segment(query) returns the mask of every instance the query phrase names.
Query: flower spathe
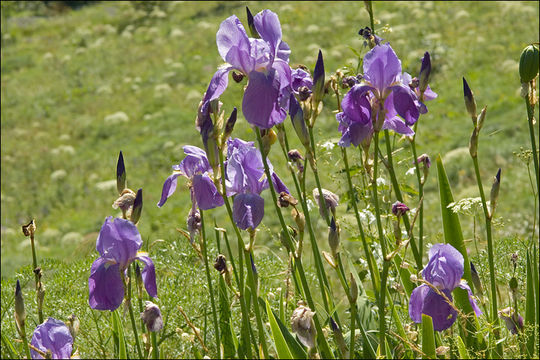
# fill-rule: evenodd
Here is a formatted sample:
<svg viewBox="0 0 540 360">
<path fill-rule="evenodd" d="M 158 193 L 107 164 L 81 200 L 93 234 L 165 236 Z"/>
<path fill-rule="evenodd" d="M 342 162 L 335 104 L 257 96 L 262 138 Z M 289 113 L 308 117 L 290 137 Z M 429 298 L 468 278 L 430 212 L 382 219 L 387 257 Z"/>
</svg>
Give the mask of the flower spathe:
<svg viewBox="0 0 540 360">
<path fill-rule="evenodd" d="M 37 326 L 32 336 L 31 343 L 32 346 L 47 354 L 50 351 L 52 359 L 69 359 L 71 356 L 73 345 L 73 338 L 68 328 L 64 322 L 49 317 L 45 322 Z M 31 353 L 32 359 L 43 359 L 46 358 L 33 349 L 31 349 Z"/>
<path fill-rule="evenodd" d="M 210 101 L 218 98 L 228 86 L 228 75 L 230 71 L 236 70 L 248 77 L 248 84 L 244 94 L 242 109 L 244 116 L 249 123 L 263 129 L 270 128 L 274 125 L 282 122 L 285 118 L 288 105 L 291 81 L 291 70 L 288 64 L 290 51 L 288 44 L 282 41 L 281 25 L 276 14 L 269 10 L 264 10 L 253 17 L 254 27 L 261 38 L 249 38 L 240 20 L 234 15 L 224 20 L 221 24 L 216 36 L 218 51 L 222 58 L 227 64 L 216 71 L 209 85 L 203 100 L 203 113 Z"/>
<path fill-rule="evenodd" d="M 187 145 L 182 148 L 186 156 L 179 164 L 172 167 L 173 172 L 165 181 L 163 186 L 161 198 L 157 205 L 159 207 L 163 206 L 169 197 L 175 192 L 177 185 L 177 178 L 181 175 L 191 180 L 191 184 L 192 200 L 194 200 L 193 206 L 198 205 L 200 209 L 207 210 L 224 205 L 223 199 L 209 175 L 214 171 L 210 165 L 205 151 L 195 146 Z"/>
<path fill-rule="evenodd" d="M 470 303 L 477 316 L 482 314 L 474 299 L 470 287 L 461 278 L 464 272 L 464 262 L 462 254 L 452 246 L 448 244 L 434 244 L 429 251 L 429 256 L 430 260 L 422 272 L 423 279 L 432 285 L 423 284 L 413 290 L 409 304 L 409 314 L 411 319 L 417 323 L 421 323 L 422 313 L 431 316 L 433 320 L 434 331 L 442 331 L 450 327 L 456 321 L 457 311 L 447 302 L 452 300 L 451 293 L 457 286 L 468 291 Z M 431 286 L 437 288 L 447 299 L 432 288 Z"/>
<path fill-rule="evenodd" d="M 124 297 L 124 285 L 122 276 L 133 261 L 138 260 L 145 264 L 142 273 L 142 277 L 145 288 L 150 296 L 157 297 L 157 291 L 155 269 L 153 262 L 146 253 L 138 252 L 142 245 L 142 240 L 137 228 L 130 220 L 109 217 L 105 221 L 97 238 L 96 249 L 100 255 L 92 265 L 89 280 L 89 304 L 91 308 L 98 310 L 114 310 L 120 306 Z"/>
</svg>

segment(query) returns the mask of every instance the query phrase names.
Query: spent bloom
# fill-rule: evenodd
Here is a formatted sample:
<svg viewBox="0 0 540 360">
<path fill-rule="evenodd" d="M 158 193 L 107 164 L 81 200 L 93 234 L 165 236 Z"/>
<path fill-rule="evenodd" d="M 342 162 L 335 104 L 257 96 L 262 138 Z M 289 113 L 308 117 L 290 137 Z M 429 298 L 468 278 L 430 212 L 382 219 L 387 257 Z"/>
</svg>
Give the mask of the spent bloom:
<svg viewBox="0 0 540 360">
<path fill-rule="evenodd" d="M 235 70 L 248 78 L 248 84 L 245 90 L 242 105 L 242 112 L 249 123 L 264 129 L 270 128 L 274 125 L 282 122 L 286 118 L 291 82 L 291 70 L 288 64 L 290 51 L 289 46 L 282 39 L 281 26 L 277 15 L 269 10 L 264 10 L 255 15 L 253 19 L 253 25 L 260 38 L 252 38 L 248 36 L 244 27 L 235 14 L 231 16 L 222 22 L 216 36 L 218 51 L 222 58 L 227 64 L 219 68 L 213 76 L 203 99 L 202 109 L 204 113 L 212 100 L 217 99 L 224 92 L 228 85 L 228 75 L 230 71 Z"/>
<path fill-rule="evenodd" d="M 298 307 L 294 311 L 291 317 L 291 327 L 293 332 L 296 333 L 299 339 L 302 344 L 310 349 L 315 348 L 316 338 L 316 331 L 313 320 L 313 316 L 316 314 L 302 301 L 298 301 Z"/>
<path fill-rule="evenodd" d="M 401 62 L 390 45 L 386 43 L 377 45 L 366 54 L 363 61 L 363 82 L 353 86 L 345 96 L 342 102 L 342 111 L 336 115 L 342 135 L 339 145 L 347 148 L 352 143 L 355 147 L 363 140 L 370 137 L 374 130 L 388 129 L 404 135 L 411 136 L 415 132 L 410 128 L 418 119 L 420 114 L 428 111 L 425 105 L 419 101 L 419 96 L 423 95 L 424 100 L 429 100 L 437 96 L 426 84 L 426 89 L 423 93 L 416 89 L 419 85 L 419 81 L 414 81 L 408 73 L 402 73 Z M 423 81 L 426 81 L 429 67 L 425 56 L 421 72 Z"/>
<path fill-rule="evenodd" d="M 469 300 L 471 305 L 477 316 L 482 314 L 474 299 L 470 287 L 461 278 L 464 272 L 464 262 L 462 254 L 452 246 L 448 244 L 436 244 L 431 247 L 429 254 L 430 260 L 422 272 L 423 279 L 444 294 L 449 301 L 452 301 L 452 297 L 451 292 L 457 287 L 467 290 L 469 294 Z M 453 306 L 447 302 L 444 296 L 438 293 L 430 286 L 426 284 L 422 284 L 413 290 L 409 304 L 409 314 L 411 319 L 417 323 L 421 323 L 422 313 L 432 317 L 433 321 L 434 330 L 438 331 L 442 331 L 450 327 L 455 321 L 457 316 L 457 312 Z"/>
<path fill-rule="evenodd" d="M 410 210 L 406 205 L 398 201 L 396 201 L 392 206 L 392 212 L 395 216 L 399 217 L 403 216 L 406 212 Z"/>
<path fill-rule="evenodd" d="M 141 314 L 141 318 L 147 327 L 149 331 L 154 332 L 160 331 L 163 327 L 163 321 L 159 307 L 155 304 L 150 301 L 146 301 L 144 310 Z"/>
<path fill-rule="evenodd" d="M 264 166 L 261 153 L 252 143 L 236 138 L 227 140 L 227 162 L 226 166 L 227 192 L 228 196 L 236 195 L 233 204 L 233 217 L 238 227 L 244 230 L 251 228 L 256 228 L 262 220 L 264 213 L 264 199 L 259 195 L 263 190 L 269 187 L 268 179 L 265 176 Z M 272 165 L 268 162 L 270 169 L 272 183 L 277 192 L 284 192 L 289 193 L 289 191 L 282 181 L 273 171 Z"/>
<path fill-rule="evenodd" d="M 155 269 L 153 262 L 145 252 L 138 252 L 142 245 L 142 240 L 137 228 L 131 221 L 109 216 L 105 220 L 97 239 L 96 248 L 100 255 L 92 265 L 89 280 L 89 303 L 91 308 L 98 310 L 114 310 L 120 306 L 124 297 L 124 284 L 123 277 L 129 265 L 135 260 L 139 260 L 145 265 L 142 271 L 142 277 L 146 290 L 150 296 L 157 297 L 157 291 Z"/>
<path fill-rule="evenodd" d="M 32 346 L 46 354 L 50 353 L 51 359 L 67 359 L 71 358 L 73 343 L 73 338 L 68 328 L 63 322 L 50 317 L 45 322 L 37 326 L 33 334 L 31 341 Z M 33 349 L 31 349 L 31 353 L 32 359 L 45 359 L 42 355 Z"/>
<path fill-rule="evenodd" d="M 181 175 L 189 179 L 193 207 L 197 206 L 203 210 L 207 210 L 224 205 L 223 199 L 209 175 L 213 173 L 212 167 L 210 165 L 205 151 L 195 146 L 187 145 L 182 148 L 186 156 L 179 164 L 172 167 L 173 172 L 165 181 L 163 186 L 161 198 L 157 205 L 159 207 L 163 206 L 168 198 L 175 192 L 177 185 L 177 177 Z"/>
<path fill-rule="evenodd" d="M 524 321 L 523 317 L 516 312 L 513 308 L 508 307 L 499 311 L 498 312 L 499 317 L 504 320 L 507 328 L 512 334 L 516 334 L 523 329 L 524 325 Z"/>
</svg>

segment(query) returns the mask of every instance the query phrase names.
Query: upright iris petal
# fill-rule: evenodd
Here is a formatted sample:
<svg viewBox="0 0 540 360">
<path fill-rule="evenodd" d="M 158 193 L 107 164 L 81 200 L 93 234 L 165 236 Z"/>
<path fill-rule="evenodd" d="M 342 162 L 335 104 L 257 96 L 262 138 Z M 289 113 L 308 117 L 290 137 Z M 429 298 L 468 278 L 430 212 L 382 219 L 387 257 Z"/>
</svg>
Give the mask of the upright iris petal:
<svg viewBox="0 0 540 360">
<path fill-rule="evenodd" d="M 338 129 L 343 134 L 338 144 L 338 146 L 347 147 L 351 145 L 357 146 L 365 139 L 371 136 L 373 132 L 373 126 L 371 120 L 371 107 L 366 86 L 355 85 L 345 96 L 341 103 L 343 111 L 336 115 L 339 125 Z"/>
<path fill-rule="evenodd" d="M 73 345 L 73 339 L 68 327 L 63 322 L 50 317 L 47 320 L 47 321 L 37 326 L 32 336 L 31 345 L 37 349 L 45 353 L 50 352 L 52 356 L 52 359 L 69 359 L 71 356 Z M 45 359 L 36 351 L 31 348 L 31 353 L 32 359 Z"/>
<path fill-rule="evenodd" d="M 101 256 L 93 262 L 89 279 L 89 304 L 91 308 L 99 310 L 114 310 L 120 306 L 124 297 L 124 287 L 122 275 L 134 260 L 139 260 L 146 264 L 142 272 L 143 281 L 148 292 L 152 297 L 157 297 L 155 270 L 152 260 L 147 256 L 138 252 L 142 245 L 142 240 L 136 226 L 130 220 L 108 217 L 107 216 L 98 236 L 96 248 Z"/>
</svg>

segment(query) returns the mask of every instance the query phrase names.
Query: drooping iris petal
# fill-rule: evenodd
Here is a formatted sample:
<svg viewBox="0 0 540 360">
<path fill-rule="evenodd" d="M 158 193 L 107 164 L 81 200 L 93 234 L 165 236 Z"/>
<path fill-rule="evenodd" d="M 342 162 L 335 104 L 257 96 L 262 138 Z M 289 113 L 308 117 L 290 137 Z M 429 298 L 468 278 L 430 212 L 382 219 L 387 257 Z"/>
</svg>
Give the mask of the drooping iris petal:
<svg viewBox="0 0 540 360">
<path fill-rule="evenodd" d="M 50 351 L 53 359 L 67 359 L 71 358 L 73 343 L 73 339 L 68 327 L 63 322 L 50 317 L 45 322 L 37 326 L 32 336 L 31 343 L 32 346 L 46 353 Z M 32 359 L 43 359 L 44 357 L 31 348 L 31 355 Z"/>
<path fill-rule="evenodd" d="M 375 47 L 364 56 L 363 67 L 365 80 L 368 82 L 380 91 L 382 91 L 392 85 L 401 75 L 401 62 L 389 44 L 382 44 Z"/>
<path fill-rule="evenodd" d="M 130 220 L 117 218 L 113 220 L 111 215 L 105 219 L 105 221 L 97 238 L 96 249 L 102 257 L 109 259 L 114 259 L 119 266 L 123 271 L 133 259 L 142 245 L 142 240 L 137 228 Z"/>
<path fill-rule="evenodd" d="M 339 146 L 348 147 L 351 143 L 356 147 L 366 138 L 372 135 L 373 129 L 371 118 L 371 106 L 368 98 L 367 91 L 372 88 L 368 86 L 355 85 L 345 96 L 342 102 L 342 106 L 343 112 L 336 114 L 336 118 L 339 123 L 338 130 L 342 133 L 342 137 L 339 142 Z"/>
<path fill-rule="evenodd" d="M 483 313 L 476 302 L 476 301 L 473 296 L 472 290 L 471 289 L 466 282 L 462 281 L 459 285 L 460 288 L 467 290 L 470 304 L 471 304 L 471 306 L 475 312 L 476 315 L 479 316 L 483 314 Z"/>
<path fill-rule="evenodd" d="M 195 197 L 197 204 L 201 210 L 208 210 L 213 208 L 218 207 L 224 204 L 223 197 L 219 193 L 215 185 L 211 179 L 206 175 L 197 174 L 193 177 L 192 182 Z"/>
<path fill-rule="evenodd" d="M 423 308 L 424 300 L 430 288 L 427 284 L 422 284 L 414 289 L 411 294 L 409 305 L 409 315 L 412 320 L 417 323 L 421 323 L 422 319 L 421 317 Z"/>
<path fill-rule="evenodd" d="M 396 111 L 405 121 L 408 126 L 412 126 L 418 119 L 419 115 L 419 111 L 415 102 L 416 97 L 415 96 L 410 89 L 403 86 L 392 86 L 393 104 Z"/>
<path fill-rule="evenodd" d="M 228 77 L 230 70 L 231 72 L 232 67 L 226 67 L 217 70 L 214 74 L 211 80 L 203 99 L 203 104 L 213 100 L 217 99 L 226 89 L 228 85 Z"/>
<path fill-rule="evenodd" d="M 143 282 L 146 290 L 148 294 L 152 297 L 157 297 L 157 289 L 156 280 L 155 267 L 153 261 L 147 255 L 143 253 L 139 253 L 136 259 L 142 261 L 145 265 L 141 273 Z"/>
<path fill-rule="evenodd" d="M 282 192 L 287 192 L 285 193 L 290 194 L 289 190 L 279 177 L 278 177 L 276 173 L 272 173 L 271 178 L 272 176 L 272 182 L 275 190 L 278 194 Z"/>
<path fill-rule="evenodd" d="M 165 203 L 168 198 L 175 192 L 177 185 L 177 177 L 181 174 L 179 173 L 174 173 L 167 178 L 164 183 L 163 186 L 161 198 L 157 205 L 158 207 L 162 207 Z"/>
<path fill-rule="evenodd" d="M 424 303 L 422 313 L 431 316 L 433 320 L 433 326 L 435 331 L 442 331 L 450 327 L 455 321 L 457 317 L 457 312 L 441 295 L 437 294 L 434 290 L 430 289 L 427 293 L 424 299 Z M 452 296 L 450 290 L 441 290 L 451 302 L 452 300 Z"/>
<path fill-rule="evenodd" d="M 253 71 L 249 74 L 249 80 L 248 85 L 245 91 L 242 103 L 242 109 L 244 116 L 249 123 L 263 129 L 268 129 L 275 125 L 280 118 L 270 117 L 275 110 L 276 102 L 278 100 L 280 85 L 276 70 L 271 68 L 267 74 L 261 72 Z"/>
<path fill-rule="evenodd" d="M 392 130 L 400 134 L 408 136 L 412 136 L 414 135 L 414 131 L 405 124 L 400 118 L 396 117 L 391 117 L 393 118 L 387 119 L 384 121 L 382 129 L 385 129 Z"/>
<path fill-rule="evenodd" d="M 256 228 L 260 223 L 264 215 L 264 199 L 256 194 L 250 193 L 236 194 L 233 205 L 233 218 L 238 227 L 243 230 L 247 230 L 249 228 Z"/>
<path fill-rule="evenodd" d="M 424 279 L 435 286 L 441 289 L 446 289 L 451 291 L 459 285 L 464 272 L 464 262 L 463 257 L 460 252 L 451 245 L 447 244 L 436 244 L 431 247 L 429 254 L 430 259 L 427 266 L 424 269 L 422 273 Z"/>
<path fill-rule="evenodd" d="M 234 14 L 221 23 L 218 31 L 216 35 L 216 41 L 219 53 L 225 62 L 227 55 L 232 47 L 236 47 L 241 50 L 246 51 L 249 55 L 249 39 L 245 30 L 245 29 L 239 19 Z M 232 65 L 236 67 L 236 64 L 230 64 Z"/>
<path fill-rule="evenodd" d="M 124 288 L 120 273 L 120 269 L 118 264 L 111 264 L 110 260 L 103 257 L 100 257 L 92 263 L 91 272 L 88 283 L 89 285 L 89 304 L 92 309 L 101 310 L 108 310 L 112 311 L 120 306 L 124 297 Z"/>
</svg>

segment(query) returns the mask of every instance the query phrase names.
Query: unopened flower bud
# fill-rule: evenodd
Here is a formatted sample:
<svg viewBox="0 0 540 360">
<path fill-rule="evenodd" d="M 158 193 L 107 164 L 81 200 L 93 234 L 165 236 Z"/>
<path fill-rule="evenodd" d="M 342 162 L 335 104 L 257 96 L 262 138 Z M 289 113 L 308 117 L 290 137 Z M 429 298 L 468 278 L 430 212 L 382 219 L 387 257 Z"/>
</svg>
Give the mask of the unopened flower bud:
<svg viewBox="0 0 540 360">
<path fill-rule="evenodd" d="M 248 27 L 253 38 L 260 38 L 260 36 L 257 31 L 254 24 L 254 18 L 248 7 L 246 6 L 247 19 L 248 23 Z"/>
<path fill-rule="evenodd" d="M 356 281 L 352 273 L 350 273 L 350 298 L 352 303 L 355 303 L 358 297 L 358 286 Z"/>
<path fill-rule="evenodd" d="M 288 207 L 289 205 L 293 205 L 293 206 L 298 204 L 298 200 L 297 200 L 291 195 L 286 192 L 282 192 L 279 194 L 278 205 L 281 207 Z"/>
<path fill-rule="evenodd" d="M 260 151 L 264 151 L 264 154 L 268 154 L 272 145 L 276 142 L 277 138 L 277 136 L 273 129 L 261 129 L 262 143 L 262 147 L 264 148 Z"/>
<path fill-rule="evenodd" d="M 235 124 L 237 119 L 237 108 L 235 107 L 231 113 L 231 114 L 226 123 L 222 139 L 222 143 L 225 143 L 232 133 Z"/>
<path fill-rule="evenodd" d="M 330 191 L 325 189 L 321 189 L 325 203 L 326 208 L 331 210 L 333 214 L 335 213 L 335 209 L 339 204 L 339 199 L 338 195 L 335 194 Z M 319 211 L 322 217 L 323 215 L 324 217 L 324 213 L 322 205 L 322 199 L 320 199 L 319 192 L 317 188 L 316 187 L 313 191 L 313 196 L 315 200 L 319 206 Z"/>
<path fill-rule="evenodd" d="M 298 306 L 294 311 L 291 317 L 291 327 L 293 332 L 296 333 L 299 339 L 302 344 L 310 349 L 314 348 L 316 343 L 316 331 L 313 320 L 313 316 L 316 314 L 308 307 L 306 307 L 304 301 L 299 301 Z"/>
<path fill-rule="evenodd" d="M 312 100 L 314 104 L 318 104 L 323 98 L 325 91 L 325 75 L 324 62 L 321 49 L 319 51 L 317 61 L 315 67 L 313 74 L 314 74 L 313 79 L 313 91 Z"/>
<path fill-rule="evenodd" d="M 126 187 L 126 174 L 123 156 L 122 151 L 120 151 L 117 163 L 117 186 L 118 194 L 122 194 L 123 191 Z"/>
<path fill-rule="evenodd" d="M 406 205 L 398 201 L 396 201 L 392 206 L 392 213 L 399 218 L 404 215 L 404 214 L 410 210 Z"/>
<path fill-rule="evenodd" d="M 466 108 L 470 116 L 472 117 L 474 125 L 476 126 L 476 119 L 477 115 L 476 111 L 477 111 L 475 99 L 473 94 L 467 82 L 463 76 L 463 88 L 465 103 Z"/>
<path fill-rule="evenodd" d="M 516 277 L 512 277 L 509 282 L 509 286 L 512 292 L 516 292 L 518 288 L 518 282 Z"/>
<path fill-rule="evenodd" d="M 473 130 L 469 143 L 469 152 L 472 158 L 476 158 L 477 157 L 478 139 L 478 130 L 476 126 Z"/>
<path fill-rule="evenodd" d="M 36 230 L 36 226 L 35 221 L 33 218 L 27 225 L 23 225 L 22 227 L 22 231 L 25 236 L 33 236 Z"/>
<path fill-rule="evenodd" d="M 17 326 L 19 331 L 24 331 L 24 330 L 26 315 L 23 296 L 22 293 L 19 280 L 17 280 L 16 288 L 15 293 L 15 318 Z"/>
<path fill-rule="evenodd" d="M 490 194 L 490 217 L 492 217 L 494 213 L 496 206 L 499 194 L 500 185 L 501 177 L 501 170 L 500 167 L 494 179 Z"/>
<path fill-rule="evenodd" d="M 78 332 L 79 332 L 80 322 L 78 318 L 75 314 L 73 314 L 69 316 L 67 321 L 66 324 L 67 325 L 73 339 L 77 336 Z"/>
<path fill-rule="evenodd" d="M 334 255 L 335 257 L 338 252 L 339 245 L 340 243 L 339 228 L 335 221 L 334 217 L 332 217 L 329 228 L 328 239 L 329 246 L 333 255 Z"/>
<path fill-rule="evenodd" d="M 531 44 L 526 47 L 523 51 L 520 58 L 519 69 L 520 77 L 522 83 L 527 83 L 534 79 L 538 74 L 539 70 L 540 56 L 538 45 Z"/>
<path fill-rule="evenodd" d="M 216 257 L 214 264 L 214 268 L 222 274 L 228 270 L 227 265 L 226 258 L 224 255 L 220 254 Z"/>
<path fill-rule="evenodd" d="M 298 137 L 306 149 L 310 149 L 310 139 L 308 131 L 305 123 L 303 111 L 298 102 L 293 94 L 291 94 L 290 97 L 289 109 L 289 113 L 293 126 Z"/>
<path fill-rule="evenodd" d="M 300 212 L 295 208 L 294 207 L 291 211 L 292 216 L 294 220 L 298 227 L 298 230 L 302 232 L 304 231 L 305 227 L 305 223 L 306 223 L 304 214 Z"/>
<path fill-rule="evenodd" d="M 344 339 L 343 334 L 339 326 L 334 320 L 332 317 L 329 318 L 330 322 L 330 326 L 332 330 L 335 339 L 340 350 L 343 355 L 347 354 L 347 347 Z"/>
<path fill-rule="evenodd" d="M 232 76 L 233 80 L 237 83 L 239 83 L 243 80 L 244 76 L 242 73 L 239 73 L 235 71 L 232 72 Z"/>
<path fill-rule="evenodd" d="M 477 272 L 475 267 L 472 262 L 470 262 L 471 276 L 472 282 L 474 286 L 474 287 L 479 294 L 482 294 L 483 292 L 482 286 L 481 283 L 478 272 Z"/>
<path fill-rule="evenodd" d="M 428 84 L 431 71 L 431 65 L 430 56 L 429 52 L 425 52 L 422 62 L 421 69 L 419 75 L 419 89 L 422 94 L 426 91 Z"/>
<path fill-rule="evenodd" d="M 149 301 L 145 301 L 145 310 L 141 313 L 141 318 L 147 327 L 149 331 L 154 332 L 160 331 L 163 327 L 163 321 L 159 307 L 155 304 Z"/>
<path fill-rule="evenodd" d="M 483 106 L 485 107 L 481 110 L 481 112 L 478 117 L 477 125 L 478 131 L 480 131 L 482 127 L 486 116 L 487 106 Z"/>
<path fill-rule="evenodd" d="M 130 218 L 131 222 L 135 223 L 136 225 L 139 220 L 142 212 L 143 203 L 142 192 L 142 188 L 139 188 L 137 192 L 135 199 L 133 203 L 133 207 Z"/>
</svg>

